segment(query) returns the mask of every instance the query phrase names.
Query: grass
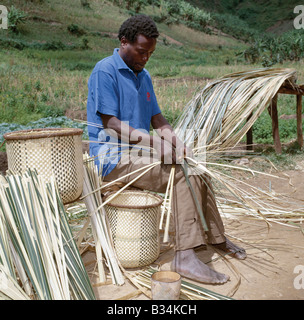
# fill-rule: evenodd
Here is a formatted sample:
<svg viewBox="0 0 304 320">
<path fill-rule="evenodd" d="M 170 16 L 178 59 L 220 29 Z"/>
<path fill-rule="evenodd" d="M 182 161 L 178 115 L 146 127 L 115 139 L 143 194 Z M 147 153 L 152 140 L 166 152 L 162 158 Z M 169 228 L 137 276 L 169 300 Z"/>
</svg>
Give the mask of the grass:
<svg viewBox="0 0 304 320">
<path fill-rule="evenodd" d="M 2 122 L 14 122 L 22 124 L 44 117 L 57 117 L 64 114 L 65 109 L 72 108 L 78 108 L 84 104 L 85 98 L 85 90 L 86 82 L 79 72 L 74 72 L 73 74 L 61 72 L 60 78 L 57 72 L 52 68 L 48 68 L 47 73 L 42 70 L 32 72 L 31 70 L 17 70 L 6 73 L 3 76 L 4 80 L 1 86 L 0 105 Z M 48 73 L 48 77 L 44 76 Z"/>
</svg>

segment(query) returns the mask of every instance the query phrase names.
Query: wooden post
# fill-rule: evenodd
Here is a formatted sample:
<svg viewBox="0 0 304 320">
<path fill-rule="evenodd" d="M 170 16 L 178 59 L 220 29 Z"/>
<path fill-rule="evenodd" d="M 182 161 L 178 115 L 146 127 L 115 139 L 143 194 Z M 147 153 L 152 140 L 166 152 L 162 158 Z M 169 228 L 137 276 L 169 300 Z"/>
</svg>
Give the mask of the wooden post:
<svg viewBox="0 0 304 320">
<path fill-rule="evenodd" d="M 302 123 L 302 95 L 298 95 L 296 96 L 297 98 L 297 140 L 299 145 L 302 150 L 303 147 L 303 140 Z"/>
<path fill-rule="evenodd" d="M 276 94 L 272 100 L 272 101 L 268 109 L 270 115 L 272 119 L 272 129 L 274 144 L 274 146 L 276 153 L 280 154 L 282 153 L 282 149 L 280 140 L 279 131 L 278 115 L 277 106 L 277 102 L 278 94 Z"/>
<path fill-rule="evenodd" d="M 246 138 L 246 149 L 249 150 L 253 150 L 253 138 L 252 127 L 247 131 Z M 248 116 L 247 121 L 249 121 L 252 116 L 252 113 Z"/>
</svg>

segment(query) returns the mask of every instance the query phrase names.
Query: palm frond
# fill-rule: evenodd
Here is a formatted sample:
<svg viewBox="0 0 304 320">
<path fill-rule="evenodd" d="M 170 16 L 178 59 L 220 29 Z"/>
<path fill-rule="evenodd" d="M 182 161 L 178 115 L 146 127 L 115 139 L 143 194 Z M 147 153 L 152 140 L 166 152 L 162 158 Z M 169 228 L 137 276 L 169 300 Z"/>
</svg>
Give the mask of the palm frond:
<svg viewBox="0 0 304 320">
<path fill-rule="evenodd" d="M 175 126 L 175 131 L 186 144 L 201 146 L 206 145 L 208 149 L 232 147 L 238 143 L 269 104 L 284 82 L 289 81 L 292 85 L 295 80 L 295 71 L 291 69 L 276 68 L 278 69 L 265 68 L 256 70 L 230 74 L 210 82 L 188 103 L 179 118 Z M 253 116 L 247 121 L 249 115 Z"/>
<path fill-rule="evenodd" d="M 175 131 L 186 144 L 194 147 L 195 159 L 185 158 L 186 162 L 195 173 L 202 177 L 207 174 L 211 177 L 214 183 L 218 185 L 218 189 L 227 190 L 230 196 L 232 195 L 236 202 L 251 214 L 257 215 L 268 223 L 268 217 L 272 217 L 270 221 L 276 221 L 273 217 L 273 212 L 282 212 L 283 199 L 251 186 L 220 169 L 229 169 L 230 171 L 249 172 L 254 175 L 266 174 L 240 166 L 232 166 L 219 162 L 223 156 L 228 157 L 227 152 L 236 146 L 276 95 L 283 84 L 287 82 L 294 86 L 297 71 L 291 69 L 277 68 L 260 69 L 230 74 L 209 82 L 186 106 L 175 126 Z M 227 195 L 222 197 L 219 203 L 219 208 L 223 204 L 224 209 L 227 202 L 234 203 Z M 296 212 L 302 212 L 303 208 L 299 208 Z"/>
</svg>

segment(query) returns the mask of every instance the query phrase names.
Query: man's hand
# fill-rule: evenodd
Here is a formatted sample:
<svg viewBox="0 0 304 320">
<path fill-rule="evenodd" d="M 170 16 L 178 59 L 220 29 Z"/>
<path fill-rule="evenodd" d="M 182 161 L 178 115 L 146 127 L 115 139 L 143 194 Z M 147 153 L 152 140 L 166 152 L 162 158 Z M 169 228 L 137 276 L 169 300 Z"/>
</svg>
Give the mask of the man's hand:
<svg viewBox="0 0 304 320">
<path fill-rule="evenodd" d="M 158 157 L 163 163 L 168 164 L 182 164 L 186 156 L 189 157 L 193 157 L 193 153 L 192 150 L 182 143 L 178 143 L 176 147 L 173 146 L 172 143 L 168 141 L 157 137 L 154 140 L 153 148 L 154 147 L 157 153 Z"/>
<path fill-rule="evenodd" d="M 193 150 L 186 145 L 184 145 L 184 157 L 192 158 L 194 157 Z"/>
<path fill-rule="evenodd" d="M 170 142 L 167 141 L 158 137 L 156 138 L 154 138 L 153 147 L 156 150 L 158 159 L 159 159 L 165 164 L 175 164 L 177 159 L 176 158 L 176 154 L 175 150 Z"/>
<path fill-rule="evenodd" d="M 170 163 L 182 164 L 185 157 L 193 157 L 193 153 L 191 149 L 186 146 L 178 137 L 171 126 L 161 113 L 152 117 L 152 121 L 151 122 L 154 129 L 162 140 L 168 143 L 161 142 L 163 143 L 163 151 L 161 151 L 161 148 L 155 144 L 154 148 L 157 149 L 161 159 L 166 163 Z"/>
<path fill-rule="evenodd" d="M 181 142 L 179 144 L 178 142 L 176 149 L 175 149 L 177 161 L 178 164 L 182 164 L 184 160 L 184 158 L 189 157 L 189 158 L 193 158 L 193 153 L 192 149 L 191 149 L 186 145 Z"/>
</svg>

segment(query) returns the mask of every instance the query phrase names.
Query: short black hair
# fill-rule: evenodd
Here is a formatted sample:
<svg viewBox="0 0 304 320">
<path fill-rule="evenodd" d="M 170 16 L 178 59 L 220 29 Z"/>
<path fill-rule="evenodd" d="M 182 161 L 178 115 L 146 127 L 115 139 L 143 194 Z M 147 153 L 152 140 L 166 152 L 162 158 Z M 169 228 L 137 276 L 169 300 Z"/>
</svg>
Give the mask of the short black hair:
<svg viewBox="0 0 304 320">
<path fill-rule="evenodd" d="M 132 42 L 136 41 L 138 35 L 141 34 L 149 38 L 157 38 L 159 35 L 156 24 L 155 23 L 149 16 L 143 15 L 135 15 L 124 21 L 119 30 L 118 37 L 120 41 L 124 36 L 128 41 Z"/>
</svg>

